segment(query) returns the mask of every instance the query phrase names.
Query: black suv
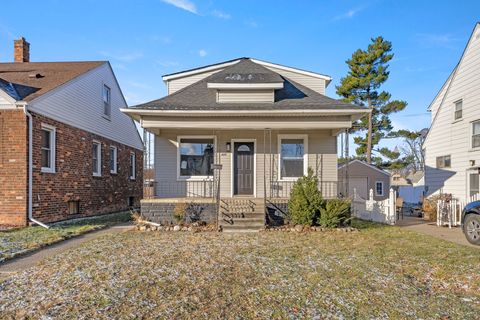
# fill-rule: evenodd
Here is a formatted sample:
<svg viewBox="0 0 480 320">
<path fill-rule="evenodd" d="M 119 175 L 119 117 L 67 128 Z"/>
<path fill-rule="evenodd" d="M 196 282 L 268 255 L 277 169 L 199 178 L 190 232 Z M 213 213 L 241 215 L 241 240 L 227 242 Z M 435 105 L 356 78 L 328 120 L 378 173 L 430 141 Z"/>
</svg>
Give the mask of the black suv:
<svg viewBox="0 0 480 320">
<path fill-rule="evenodd" d="M 480 245 L 480 201 L 475 201 L 466 205 L 463 210 L 461 219 L 462 225 L 462 229 L 466 237 L 469 242 L 476 245 Z"/>
</svg>

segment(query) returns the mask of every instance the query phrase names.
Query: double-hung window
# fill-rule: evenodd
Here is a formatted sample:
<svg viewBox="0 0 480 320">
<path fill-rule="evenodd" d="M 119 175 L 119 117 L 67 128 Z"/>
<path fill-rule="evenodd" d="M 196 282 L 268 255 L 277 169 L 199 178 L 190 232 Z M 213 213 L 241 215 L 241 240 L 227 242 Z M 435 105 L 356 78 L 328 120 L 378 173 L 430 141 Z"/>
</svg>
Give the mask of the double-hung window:
<svg viewBox="0 0 480 320">
<path fill-rule="evenodd" d="M 287 180 L 295 179 L 306 174 L 307 170 L 306 156 L 307 152 L 307 135 L 279 135 L 279 161 L 280 159 L 279 168 L 279 178 Z"/>
<path fill-rule="evenodd" d="M 112 174 L 116 174 L 117 172 L 117 147 L 113 146 L 110 146 L 110 159 L 109 157 L 110 164 L 109 162 L 110 168 L 110 173 Z"/>
<path fill-rule="evenodd" d="M 462 119 L 463 115 L 462 113 L 463 107 L 463 100 L 459 100 L 455 102 L 454 103 L 454 120 L 458 120 Z"/>
<path fill-rule="evenodd" d="M 56 132 L 54 127 L 42 123 L 41 130 L 41 172 L 55 173 L 55 143 L 56 139 L 55 138 Z"/>
<path fill-rule="evenodd" d="M 437 168 L 450 168 L 451 166 L 451 156 L 449 155 L 445 155 L 447 156 L 441 156 L 436 158 L 436 164 Z"/>
<path fill-rule="evenodd" d="M 131 180 L 135 180 L 136 176 L 136 159 L 135 154 L 136 153 L 132 152 L 130 154 L 130 163 L 129 170 L 130 178 Z"/>
<path fill-rule="evenodd" d="M 215 146 L 214 137 L 179 137 L 178 144 L 178 172 L 179 178 L 205 178 L 213 176 L 214 152 L 214 144 Z"/>
<path fill-rule="evenodd" d="M 103 112 L 105 117 L 110 118 L 111 114 L 111 90 L 107 85 L 103 85 L 103 89 L 102 93 L 104 108 Z"/>
<path fill-rule="evenodd" d="M 477 173 L 471 173 L 470 176 L 469 182 L 470 186 L 469 191 L 471 197 L 473 197 L 475 195 L 480 193 L 480 175 Z"/>
<path fill-rule="evenodd" d="M 384 189 L 383 182 L 381 181 L 376 181 L 375 186 L 375 191 L 377 196 L 383 196 L 384 194 Z"/>
<path fill-rule="evenodd" d="M 472 148 L 480 148 L 480 120 L 479 120 L 472 123 Z"/>
<path fill-rule="evenodd" d="M 94 141 L 93 144 L 92 151 L 93 175 L 96 176 L 101 176 L 101 143 L 97 141 Z"/>
</svg>

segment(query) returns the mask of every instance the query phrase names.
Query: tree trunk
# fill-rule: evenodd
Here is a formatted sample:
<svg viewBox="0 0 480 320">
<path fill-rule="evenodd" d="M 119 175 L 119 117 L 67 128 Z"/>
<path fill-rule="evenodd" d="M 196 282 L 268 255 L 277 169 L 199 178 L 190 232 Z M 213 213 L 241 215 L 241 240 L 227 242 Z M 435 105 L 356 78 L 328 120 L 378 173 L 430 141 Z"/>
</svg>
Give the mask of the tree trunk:
<svg viewBox="0 0 480 320">
<path fill-rule="evenodd" d="M 368 164 L 371 164 L 372 148 L 372 136 L 373 132 L 372 127 L 372 112 L 370 112 L 368 115 L 368 125 L 367 142 L 366 159 Z M 370 110 L 372 111 L 371 101 L 369 97 L 368 102 L 368 106 Z"/>
</svg>

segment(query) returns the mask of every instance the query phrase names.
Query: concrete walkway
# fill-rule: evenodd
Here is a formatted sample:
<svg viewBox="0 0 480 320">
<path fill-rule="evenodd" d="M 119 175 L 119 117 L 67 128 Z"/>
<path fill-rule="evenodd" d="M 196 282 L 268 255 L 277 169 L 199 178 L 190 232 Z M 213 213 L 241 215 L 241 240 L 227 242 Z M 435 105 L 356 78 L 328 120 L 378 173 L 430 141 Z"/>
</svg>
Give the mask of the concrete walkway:
<svg viewBox="0 0 480 320">
<path fill-rule="evenodd" d="M 404 218 L 398 221 L 396 225 L 419 233 L 435 237 L 437 238 L 455 243 L 480 249 L 480 246 L 476 246 L 469 243 L 466 239 L 460 227 L 452 227 L 451 229 L 447 227 L 438 227 L 434 222 L 426 221 L 421 218 L 406 216 Z"/>
<path fill-rule="evenodd" d="M 66 240 L 57 243 L 40 249 L 29 254 L 8 260 L 0 265 L 0 281 L 13 273 L 25 270 L 37 264 L 42 260 L 58 254 L 72 248 L 76 247 L 85 242 L 90 241 L 105 235 L 118 233 L 127 231 L 132 229 L 134 225 L 130 224 L 119 224 L 103 229 L 91 232 Z"/>
</svg>

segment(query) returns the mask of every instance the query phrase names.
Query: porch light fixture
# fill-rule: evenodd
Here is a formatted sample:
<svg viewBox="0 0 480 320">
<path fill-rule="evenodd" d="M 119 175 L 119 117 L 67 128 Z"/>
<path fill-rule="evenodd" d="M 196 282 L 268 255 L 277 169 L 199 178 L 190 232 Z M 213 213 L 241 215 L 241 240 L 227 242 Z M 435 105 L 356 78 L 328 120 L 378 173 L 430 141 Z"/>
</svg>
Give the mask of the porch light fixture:
<svg viewBox="0 0 480 320">
<path fill-rule="evenodd" d="M 473 167 L 475 166 L 475 160 L 470 160 L 470 166 Z"/>
<path fill-rule="evenodd" d="M 231 144 L 232 143 L 228 142 L 226 144 L 226 151 L 229 152 L 231 151 Z"/>
</svg>

